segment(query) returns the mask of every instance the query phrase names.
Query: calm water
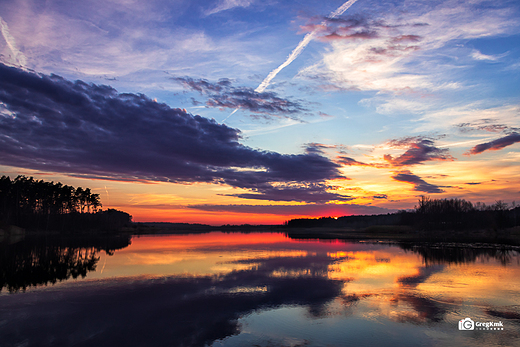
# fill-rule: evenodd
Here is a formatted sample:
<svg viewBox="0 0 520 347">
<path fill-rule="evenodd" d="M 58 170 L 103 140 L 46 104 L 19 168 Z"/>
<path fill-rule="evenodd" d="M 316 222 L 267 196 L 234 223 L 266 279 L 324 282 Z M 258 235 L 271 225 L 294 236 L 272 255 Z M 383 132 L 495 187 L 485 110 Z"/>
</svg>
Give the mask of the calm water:
<svg viewBox="0 0 520 347">
<path fill-rule="evenodd" d="M 0 346 L 374 346 L 520 346 L 520 256 L 517 250 L 486 247 L 462 247 L 454 245 L 399 245 L 395 244 L 303 241 L 289 239 L 282 234 L 261 233 L 239 234 L 210 233 L 195 235 L 148 236 L 125 238 L 24 240 L 10 245 L 4 243 L 0 249 Z M 459 330 L 459 321 L 467 318 L 474 320 L 474 330 Z M 481 323 L 501 323 L 500 330 L 476 327 Z"/>
</svg>

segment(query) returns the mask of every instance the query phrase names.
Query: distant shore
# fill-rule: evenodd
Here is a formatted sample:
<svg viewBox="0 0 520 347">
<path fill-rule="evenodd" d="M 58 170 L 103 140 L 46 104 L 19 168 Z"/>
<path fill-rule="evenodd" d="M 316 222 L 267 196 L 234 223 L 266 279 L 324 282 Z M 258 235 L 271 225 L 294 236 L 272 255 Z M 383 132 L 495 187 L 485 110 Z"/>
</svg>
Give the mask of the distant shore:
<svg viewBox="0 0 520 347">
<path fill-rule="evenodd" d="M 124 235 L 128 236 L 137 235 L 169 235 L 198 234 L 214 232 L 239 233 L 266 232 L 274 232 L 283 233 L 292 239 L 342 240 L 363 241 L 412 242 L 442 242 L 499 244 L 520 246 L 520 226 L 501 229 L 462 230 L 418 230 L 409 226 L 395 225 L 373 225 L 365 228 L 327 227 L 292 228 L 285 225 L 230 225 L 214 226 L 202 224 L 150 222 L 146 223 L 137 222 L 115 230 L 82 230 L 78 232 L 69 232 L 26 230 L 13 226 L 0 230 L 0 241 L 16 242 L 28 236 L 47 235 L 58 235 L 81 236 Z"/>
<path fill-rule="evenodd" d="M 520 245 L 520 227 L 516 227 L 500 230 L 467 230 L 461 231 L 447 230 L 437 231 L 433 230 L 425 231 L 417 230 L 404 226 L 389 226 L 381 225 L 358 230 L 339 228 L 335 229 L 331 228 L 298 228 L 284 231 L 290 238 L 299 239 L 331 239 L 354 240 L 377 240 L 401 242 L 445 242 L 468 243 L 489 243 L 513 245 Z"/>
<path fill-rule="evenodd" d="M 447 242 L 470 243 L 492 243 L 512 245 L 520 245 L 520 226 L 499 230 L 442 230 L 438 231 L 432 230 L 417 230 L 409 226 L 391 225 L 375 225 L 365 228 L 356 229 L 350 228 L 315 227 L 309 228 L 290 228 L 284 225 L 234 225 L 214 226 L 199 224 L 177 223 L 135 223 L 132 227 L 124 229 L 138 235 L 169 234 L 182 234 L 205 233 L 218 231 L 225 232 L 239 232 L 243 233 L 254 232 L 281 232 L 293 239 L 322 239 L 361 240 L 378 240 L 399 242 L 403 241 L 416 242 Z"/>
</svg>

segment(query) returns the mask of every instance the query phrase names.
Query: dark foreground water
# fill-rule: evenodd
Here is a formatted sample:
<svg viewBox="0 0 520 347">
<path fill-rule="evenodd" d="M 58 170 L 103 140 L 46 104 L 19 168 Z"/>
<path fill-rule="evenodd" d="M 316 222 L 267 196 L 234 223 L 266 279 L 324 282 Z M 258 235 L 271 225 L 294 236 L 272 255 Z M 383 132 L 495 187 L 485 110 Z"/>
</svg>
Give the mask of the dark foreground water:
<svg viewBox="0 0 520 347">
<path fill-rule="evenodd" d="M 176 235 L 87 239 L 59 238 L 26 239 L 12 244 L 2 243 L 0 250 L 0 346 L 482 346 L 520 346 L 520 256 L 517 250 L 487 246 L 428 245 L 302 241 L 288 239 L 282 234 L 259 233 L 239 234 L 210 233 L 195 235 Z"/>
</svg>

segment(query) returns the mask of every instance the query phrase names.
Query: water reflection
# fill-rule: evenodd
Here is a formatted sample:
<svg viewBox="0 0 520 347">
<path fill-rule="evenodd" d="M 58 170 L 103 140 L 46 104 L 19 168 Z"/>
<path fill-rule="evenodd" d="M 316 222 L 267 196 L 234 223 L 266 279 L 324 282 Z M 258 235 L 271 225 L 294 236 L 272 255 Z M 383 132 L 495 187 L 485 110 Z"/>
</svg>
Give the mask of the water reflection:
<svg viewBox="0 0 520 347">
<path fill-rule="evenodd" d="M 402 249 L 416 253 L 421 255 L 426 265 L 441 264 L 457 264 L 472 263 L 482 259 L 497 260 L 504 265 L 510 264 L 512 260 L 519 252 L 519 247 L 500 245 L 473 245 L 451 244 L 407 243 L 398 244 Z"/>
<path fill-rule="evenodd" d="M 99 258 L 98 254 L 102 251 L 111 256 L 115 250 L 127 247 L 130 243 L 130 237 L 97 237 L 91 236 L 80 238 L 60 238 L 56 237 L 38 238 L 28 238 L 12 244 L 0 244 L 0 291 L 6 288 L 10 293 L 27 290 L 28 288 L 51 284 L 70 279 L 85 278 L 88 272 L 95 271 Z"/>
<path fill-rule="evenodd" d="M 74 266 L 82 269 L 94 258 L 94 267 L 82 281 L 73 286 L 63 285 L 0 297 L 0 335 L 7 346 L 23 344 L 28 346 L 91 345 L 217 346 L 346 345 L 474 345 L 480 338 L 488 345 L 513 344 L 519 341 L 520 279 L 519 255 L 517 250 L 451 246 L 450 250 L 430 248 L 426 245 L 399 245 L 310 241 L 298 242 L 277 234 L 212 234 L 204 235 L 147 237 L 133 239 L 131 245 L 114 252 L 113 256 L 107 258 L 91 245 L 92 253 L 78 252 L 67 258 L 73 247 L 53 258 L 70 265 L 68 273 L 81 273 Z M 460 333 L 457 327 L 458 320 L 466 318 L 503 320 L 507 329 L 499 334 L 479 331 Z M 110 277 L 101 277 L 96 265 L 103 262 Z M 33 250 L 29 258 L 34 266 L 41 255 Z"/>
<path fill-rule="evenodd" d="M 155 346 L 200 346 L 239 333 L 238 318 L 255 310 L 291 305 L 307 306 L 311 314 L 318 316 L 322 313 L 325 304 L 340 294 L 343 285 L 343 281 L 327 279 L 322 270 L 325 264 L 313 264 L 326 259 L 300 258 L 304 262 L 300 265 L 291 258 L 267 259 L 258 261 L 258 265 L 248 270 L 234 271 L 222 276 L 171 277 L 148 279 L 125 279 L 112 283 L 99 283 L 94 287 L 86 286 L 57 293 L 49 291 L 28 293 L 25 300 L 4 300 L 0 305 L 2 313 L 10 312 L 8 322 L 0 327 L 0 333 L 8 343 L 15 344 L 25 340 L 30 345 L 56 345 L 65 344 L 107 346 L 116 345 L 149 345 L 151 340 Z M 313 275 L 298 277 L 270 276 L 273 270 L 290 269 L 297 271 L 310 268 Z M 39 304 L 33 305 L 36 299 Z"/>
</svg>

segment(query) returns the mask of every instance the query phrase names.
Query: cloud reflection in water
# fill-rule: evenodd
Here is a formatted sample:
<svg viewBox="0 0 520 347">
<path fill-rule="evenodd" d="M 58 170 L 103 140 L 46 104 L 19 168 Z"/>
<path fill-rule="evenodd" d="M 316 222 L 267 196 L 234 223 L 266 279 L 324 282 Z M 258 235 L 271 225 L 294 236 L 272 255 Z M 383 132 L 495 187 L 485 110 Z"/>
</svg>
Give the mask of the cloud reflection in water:
<svg viewBox="0 0 520 347">
<path fill-rule="evenodd" d="M 436 251 L 430 251 L 426 259 L 422 247 L 399 247 L 395 245 L 308 241 L 303 243 L 281 237 L 274 243 L 266 233 L 264 243 L 254 234 L 237 236 L 208 234 L 202 235 L 134 238 L 130 246 L 113 254 L 109 259 L 107 269 L 118 264 L 117 258 L 137 252 L 144 263 L 141 274 L 92 279 L 18 294 L 0 296 L 0 334 L 7 346 L 23 343 L 29 346 L 91 345 L 164 346 L 198 346 L 241 343 L 283 345 L 292 338 L 308 345 L 328 342 L 336 346 L 343 337 L 363 344 L 371 341 L 367 330 L 374 329 L 373 336 L 392 334 L 393 338 L 379 340 L 381 345 L 402 341 L 401 333 L 410 336 L 409 343 L 428 344 L 420 339 L 426 327 L 437 329 L 448 335 L 454 333 L 459 315 L 472 314 L 508 321 L 516 319 L 519 293 L 513 290 L 519 279 L 518 252 L 509 253 L 509 265 L 505 268 L 501 257 L 482 250 L 458 252 L 453 263 L 441 252 L 434 263 Z M 164 265 L 146 261 L 148 253 L 156 256 L 159 249 L 161 253 L 176 252 L 180 258 L 190 253 L 186 260 Z M 519 335 L 518 325 L 508 324 L 509 330 L 501 335 L 487 336 L 492 345 Z M 182 273 L 179 269 L 196 259 L 200 262 L 204 257 L 207 269 Z M 171 273 L 149 276 L 155 266 L 170 267 Z M 277 321 L 285 329 L 282 338 L 276 333 L 281 327 L 272 326 Z M 498 276 L 502 281 L 502 288 L 492 289 Z M 461 262 L 460 254 L 468 255 L 467 262 Z M 216 266 L 224 271 L 217 273 L 209 269 Z M 461 346 L 475 340 L 463 338 Z M 316 324 L 324 324 L 320 331 Z M 510 297 L 503 297 L 507 290 Z M 220 238 L 226 242 L 215 242 Z"/>
</svg>

